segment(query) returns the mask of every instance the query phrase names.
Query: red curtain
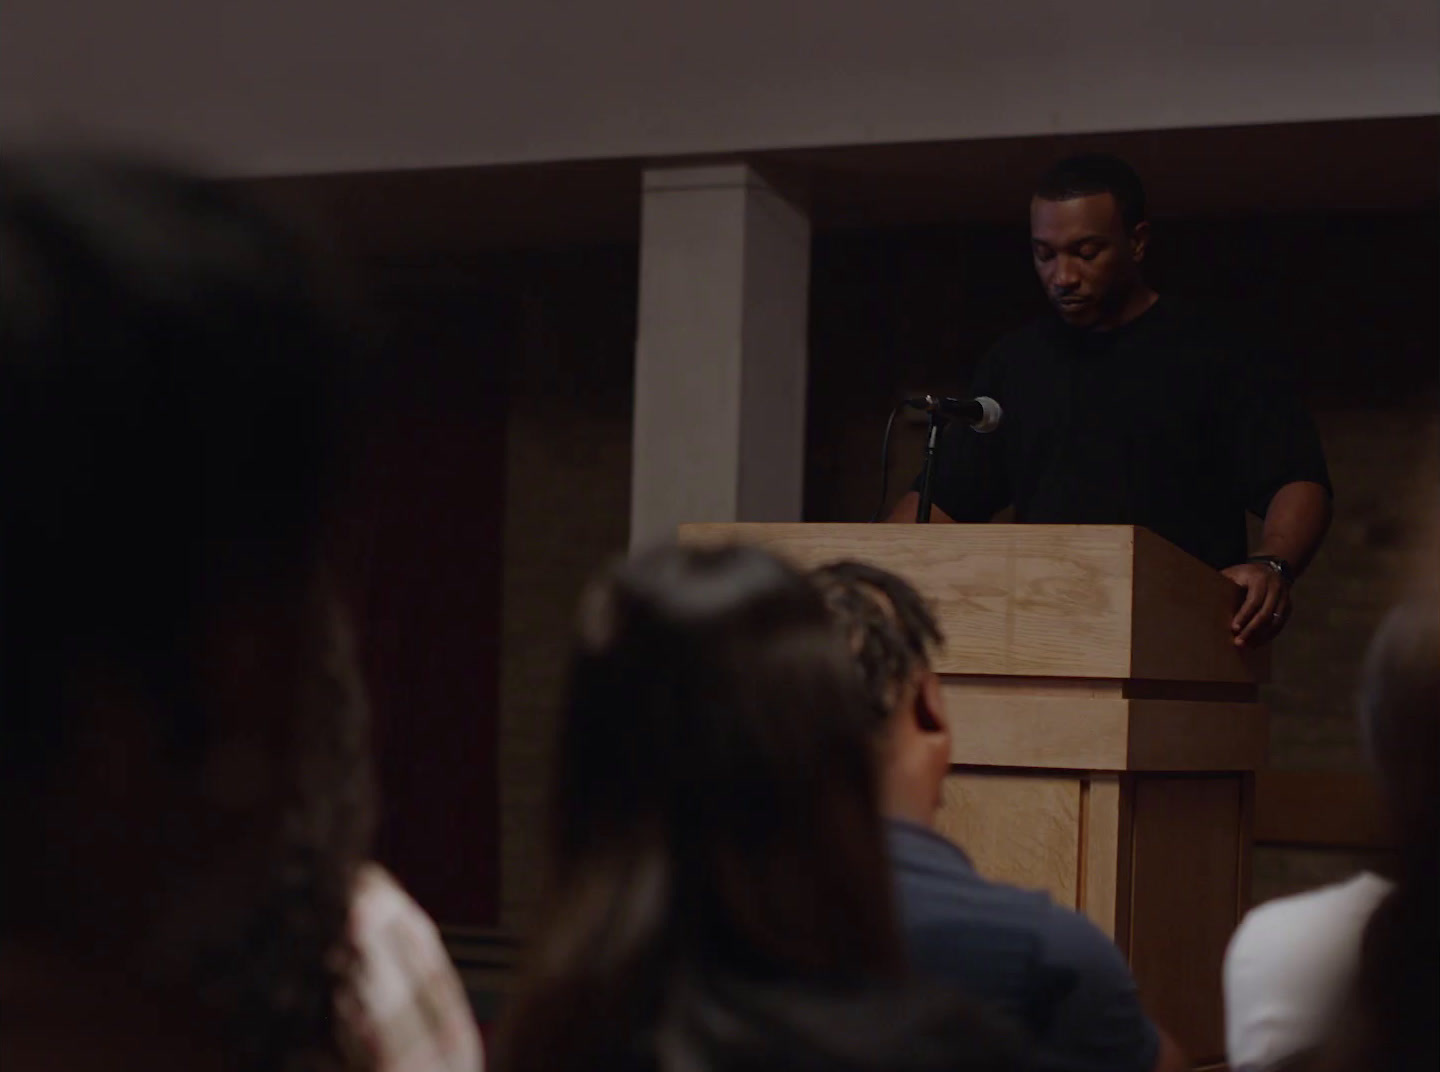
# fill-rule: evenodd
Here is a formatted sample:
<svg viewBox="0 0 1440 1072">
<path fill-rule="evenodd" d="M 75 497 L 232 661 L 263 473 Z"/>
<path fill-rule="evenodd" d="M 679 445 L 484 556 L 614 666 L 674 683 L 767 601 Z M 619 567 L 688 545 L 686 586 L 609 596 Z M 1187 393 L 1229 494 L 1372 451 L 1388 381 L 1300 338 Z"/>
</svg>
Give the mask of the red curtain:
<svg viewBox="0 0 1440 1072">
<path fill-rule="evenodd" d="M 408 289 L 384 295 L 388 323 L 370 390 L 375 406 L 357 489 L 359 522 L 352 534 L 348 583 L 372 709 L 381 803 L 376 854 L 438 922 L 451 925 L 492 926 L 498 919 L 498 809 L 497 754 L 501 575 L 505 485 L 505 362 L 514 337 L 503 308 L 472 293 Z"/>
</svg>

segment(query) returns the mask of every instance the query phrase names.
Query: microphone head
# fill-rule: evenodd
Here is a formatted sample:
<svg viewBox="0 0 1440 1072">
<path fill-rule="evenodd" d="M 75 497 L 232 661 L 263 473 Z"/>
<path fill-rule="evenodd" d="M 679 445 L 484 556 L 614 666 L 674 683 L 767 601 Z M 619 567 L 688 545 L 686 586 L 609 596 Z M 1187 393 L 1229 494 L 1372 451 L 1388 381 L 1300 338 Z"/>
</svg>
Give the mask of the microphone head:
<svg viewBox="0 0 1440 1072">
<path fill-rule="evenodd" d="M 980 433 L 989 433 L 994 431 L 1000 426 L 1003 416 L 1002 407 L 994 399 L 987 396 L 979 396 L 973 400 L 980 406 L 982 415 L 980 420 L 970 425 L 974 431 Z"/>
</svg>

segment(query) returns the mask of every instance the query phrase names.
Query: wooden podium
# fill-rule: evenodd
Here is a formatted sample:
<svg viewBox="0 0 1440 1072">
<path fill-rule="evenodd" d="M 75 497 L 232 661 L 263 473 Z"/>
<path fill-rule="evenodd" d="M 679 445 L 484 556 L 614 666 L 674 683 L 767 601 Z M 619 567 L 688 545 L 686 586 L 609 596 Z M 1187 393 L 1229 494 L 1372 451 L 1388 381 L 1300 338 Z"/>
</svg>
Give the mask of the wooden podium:
<svg viewBox="0 0 1440 1072">
<path fill-rule="evenodd" d="M 953 737 L 952 764 L 939 824 L 989 877 L 1048 890 L 1056 901 L 1084 912 L 1114 938 L 1132 966 L 1147 1008 L 1200 1065 L 1224 1060 L 1221 958 L 1247 898 L 1253 771 L 1264 764 L 1268 741 L 1267 715 L 1256 694 L 1269 669 L 1266 654 L 1235 649 L 1229 628 L 1240 590 L 1216 572 L 1145 529 L 1122 526 L 763 524 L 698 524 L 681 527 L 683 543 L 739 542 L 763 546 L 804 567 L 847 558 L 862 559 L 906 577 L 933 602 L 947 643 L 938 660 Z"/>
</svg>

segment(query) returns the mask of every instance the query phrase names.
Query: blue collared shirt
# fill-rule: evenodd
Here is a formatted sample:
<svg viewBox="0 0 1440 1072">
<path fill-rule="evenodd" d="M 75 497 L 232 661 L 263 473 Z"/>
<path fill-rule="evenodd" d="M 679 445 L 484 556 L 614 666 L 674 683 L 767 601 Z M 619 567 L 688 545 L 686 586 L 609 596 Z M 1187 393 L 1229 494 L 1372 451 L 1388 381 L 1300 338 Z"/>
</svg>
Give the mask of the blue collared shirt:
<svg viewBox="0 0 1440 1072">
<path fill-rule="evenodd" d="M 1045 893 L 1005 886 L 980 877 L 963 851 L 930 829 L 893 819 L 887 825 L 900 916 L 911 964 L 916 973 L 950 984 L 1015 1021 L 1036 1044 L 1039 1067 L 1074 1072 L 1151 1072 L 1158 1054 L 1159 1034 L 1142 1010 L 1133 977 L 1115 944 L 1084 916 L 1054 904 Z"/>
</svg>

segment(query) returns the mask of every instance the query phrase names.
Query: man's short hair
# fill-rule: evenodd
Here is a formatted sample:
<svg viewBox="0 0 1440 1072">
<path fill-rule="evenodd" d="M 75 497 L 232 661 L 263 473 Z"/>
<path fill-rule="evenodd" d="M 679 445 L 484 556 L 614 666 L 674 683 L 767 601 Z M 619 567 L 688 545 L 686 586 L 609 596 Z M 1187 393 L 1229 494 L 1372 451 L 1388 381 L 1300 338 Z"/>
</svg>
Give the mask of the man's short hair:
<svg viewBox="0 0 1440 1072">
<path fill-rule="evenodd" d="M 1132 227 L 1147 219 L 1146 197 L 1142 183 L 1134 169 L 1122 159 L 1111 154 L 1087 153 L 1068 157 L 1051 166 L 1040 178 L 1033 193 L 1042 200 L 1059 201 L 1107 193 L 1114 197 L 1126 227 Z"/>
<path fill-rule="evenodd" d="M 855 654 L 873 712 L 881 723 L 888 719 L 903 687 L 912 679 L 917 670 L 929 667 L 932 653 L 944 640 L 928 602 L 907 581 L 883 569 L 850 559 L 818 567 L 811 574 L 839 628 L 847 637 Z"/>
</svg>

